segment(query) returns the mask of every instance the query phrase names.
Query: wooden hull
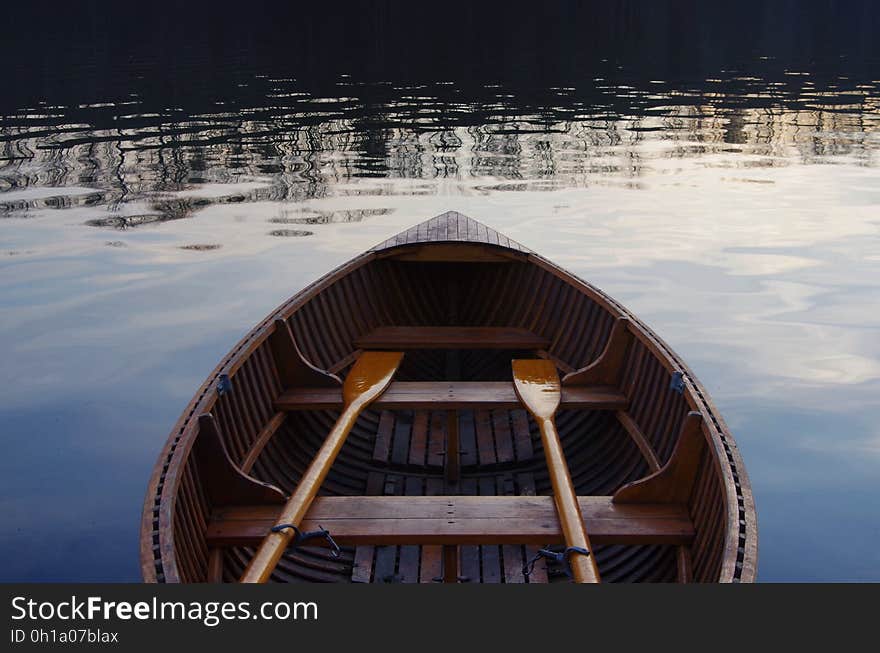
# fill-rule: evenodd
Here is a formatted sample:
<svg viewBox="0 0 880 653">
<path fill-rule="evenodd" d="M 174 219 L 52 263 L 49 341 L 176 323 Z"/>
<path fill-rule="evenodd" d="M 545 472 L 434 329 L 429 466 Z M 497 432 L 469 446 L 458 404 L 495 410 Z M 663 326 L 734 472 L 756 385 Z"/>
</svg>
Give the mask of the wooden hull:
<svg viewBox="0 0 880 653">
<path fill-rule="evenodd" d="M 396 381 L 358 420 L 327 477 L 305 525 L 320 523 L 337 534 L 343 553 L 336 559 L 321 545 L 289 548 L 271 578 L 280 582 L 433 582 L 443 576 L 442 559 L 457 560 L 457 575 L 471 582 L 526 582 L 521 569 L 541 545 L 561 543 L 549 500 L 550 480 L 537 429 L 509 390 L 511 358 L 548 357 L 564 375 L 600 359 L 620 316 L 632 341 L 621 352 L 615 384 L 593 388 L 565 387 L 556 423 L 587 527 L 594 532 L 594 555 L 604 582 L 738 582 L 755 580 L 757 525 L 752 495 L 737 446 L 708 396 L 686 365 L 634 315 L 597 289 L 479 223 L 451 211 L 411 229 L 348 262 L 292 297 L 241 340 L 201 386 L 172 432 L 150 479 L 142 522 L 141 559 L 146 582 L 237 581 L 277 512 L 277 506 L 244 493 L 239 501 L 217 490 L 225 477 L 208 460 L 197 417 L 211 413 L 233 470 L 291 493 L 339 414 L 332 389 L 310 389 L 286 385 L 273 335 L 278 319 L 285 320 L 303 356 L 315 367 L 343 377 L 364 348 L 404 348 L 406 353 Z M 669 466 L 687 415 L 694 410 L 701 419 L 702 432 L 692 474 L 681 500 L 644 506 L 613 500 L 620 488 Z M 566 580 L 559 565 L 537 565 L 528 582 Z M 460 440 L 452 477 L 446 453 L 448 435 L 454 431 Z M 407 497 L 419 497 L 420 506 L 407 522 Z M 377 520 L 356 519 L 375 507 Z"/>
</svg>

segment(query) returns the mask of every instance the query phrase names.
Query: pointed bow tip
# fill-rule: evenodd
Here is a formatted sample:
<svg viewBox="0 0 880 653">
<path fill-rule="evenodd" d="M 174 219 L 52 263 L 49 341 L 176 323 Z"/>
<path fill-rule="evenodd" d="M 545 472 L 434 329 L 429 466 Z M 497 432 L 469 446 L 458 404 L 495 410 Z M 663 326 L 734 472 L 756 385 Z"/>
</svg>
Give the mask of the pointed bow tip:
<svg viewBox="0 0 880 653">
<path fill-rule="evenodd" d="M 480 222 L 457 211 L 448 211 L 413 226 L 384 241 L 371 250 L 375 252 L 403 246 L 433 243 L 473 243 L 500 247 L 528 254 L 530 250 L 513 240 Z"/>
</svg>

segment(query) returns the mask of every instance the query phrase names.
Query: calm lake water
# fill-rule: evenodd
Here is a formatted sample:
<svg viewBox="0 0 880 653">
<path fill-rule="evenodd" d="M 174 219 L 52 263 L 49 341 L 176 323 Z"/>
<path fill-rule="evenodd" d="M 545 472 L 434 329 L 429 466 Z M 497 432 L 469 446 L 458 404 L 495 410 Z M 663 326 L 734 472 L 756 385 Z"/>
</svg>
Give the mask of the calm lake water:
<svg viewBox="0 0 880 653">
<path fill-rule="evenodd" d="M 29 15 L 0 52 L 7 67 L 0 81 L 0 499 L 0 580 L 139 580 L 137 533 L 146 482 L 167 433 L 202 379 L 245 331 L 298 289 L 378 241 L 447 209 L 469 214 L 589 280 L 631 308 L 680 353 L 708 388 L 739 443 L 754 490 L 759 520 L 760 580 L 880 580 L 880 109 L 878 11 L 867 2 L 845 16 L 821 11 L 783 22 L 789 3 L 748 16 L 670 14 L 671 9 L 605 11 L 600 25 L 578 10 L 486 24 L 479 10 L 436 18 L 421 31 L 388 13 L 323 21 L 291 15 L 267 22 L 266 39 L 254 24 L 198 23 L 201 17 L 157 18 L 122 36 L 104 28 L 132 16 L 70 13 L 27 30 Z M 69 21 L 78 21 L 80 35 L 69 35 Z"/>
</svg>

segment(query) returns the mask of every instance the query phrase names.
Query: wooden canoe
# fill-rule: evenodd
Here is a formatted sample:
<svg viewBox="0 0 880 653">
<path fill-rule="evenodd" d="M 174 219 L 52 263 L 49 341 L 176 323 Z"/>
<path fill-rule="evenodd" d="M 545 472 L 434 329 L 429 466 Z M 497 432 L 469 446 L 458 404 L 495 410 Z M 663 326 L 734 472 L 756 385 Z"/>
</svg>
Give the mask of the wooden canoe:
<svg viewBox="0 0 880 653">
<path fill-rule="evenodd" d="M 540 557 L 527 577 L 523 568 L 541 551 L 562 552 L 566 541 L 551 490 L 551 475 L 538 427 L 523 405 L 510 371 L 513 359 L 546 359 L 558 373 L 559 404 L 554 421 L 574 493 L 568 507 L 579 511 L 601 582 L 751 582 L 756 577 L 757 525 L 752 493 L 738 448 L 704 388 L 680 358 L 636 317 L 603 292 L 464 214 L 449 212 L 408 229 L 351 260 L 293 296 L 248 333 L 217 366 L 182 413 L 156 463 L 145 500 L 141 533 L 141 567 L 146 582 L 238 582 L 339 418 L 343 405 L 342 381 L 366 351 L 402 351 L 403 358 L 390 385 L 358 415 L 298 527 L 304 532 L 325 528 L 340 548 L 338 554 L 323 538 L 290 542 L 268 579 L 279 582 L 565 582 L 571 569 L 564 557 Z"/>
</svg>

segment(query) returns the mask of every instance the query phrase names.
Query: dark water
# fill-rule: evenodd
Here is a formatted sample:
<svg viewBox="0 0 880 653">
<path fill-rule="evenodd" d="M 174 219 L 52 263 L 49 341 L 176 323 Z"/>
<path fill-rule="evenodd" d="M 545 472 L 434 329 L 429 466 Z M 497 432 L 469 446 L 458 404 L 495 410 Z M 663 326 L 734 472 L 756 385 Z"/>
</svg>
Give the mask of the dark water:
<svg viewBox="0 0 880 653">
<path fill-rule="evenodd" d="M 200 381 L 240 335 L 294 291 L 374 243 L 427 217 L 453 208 L 481 220 L 604 288 L 639 314 L 685 358 L 709 389 L 741 447 L 757 498 L 762 580 L 880 580 L 880 337 L 880 86 L 879 9 L 872 3 L 642 3 L 561 3 L 548 10 L 529 3 L 453 3 L 418 9 L 412 3 L 380 2 L 346 12 L 249 2 L 247 15 L 226 8 L 142 11 L 86 1 L 63 9 L 15 8 L 0 47 L 0 432 L 6 454 L 0 460 L 0 580 L 137 580 L 137 533 L 145 483 L 167 433 Z"/>
</svg>

